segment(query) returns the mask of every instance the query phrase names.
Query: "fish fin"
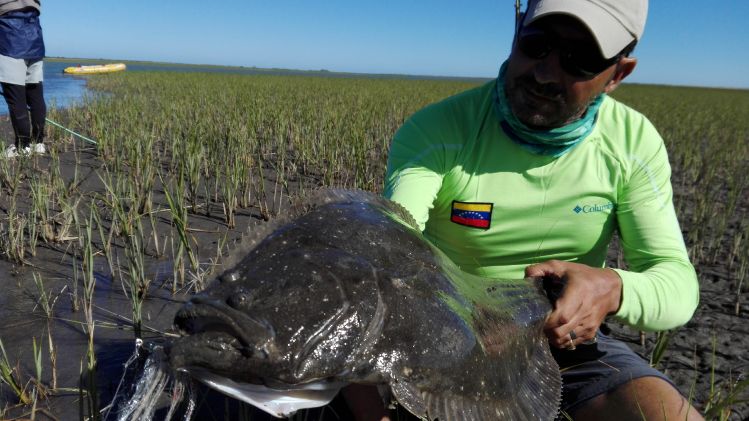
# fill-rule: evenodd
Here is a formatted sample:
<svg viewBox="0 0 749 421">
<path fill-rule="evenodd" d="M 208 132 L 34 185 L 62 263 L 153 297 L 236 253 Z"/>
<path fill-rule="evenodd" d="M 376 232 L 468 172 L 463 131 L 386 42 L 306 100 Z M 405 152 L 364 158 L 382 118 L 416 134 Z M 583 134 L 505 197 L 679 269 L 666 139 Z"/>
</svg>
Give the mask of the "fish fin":
<svg viewBox="0 0 749 421">
<path fill-rule="evenodd" d="M 401 379 L 396 379 L 390 383 L 390 388 L 393 396 L 397 402 L 412 414 L 421 418 L 422 419 L 427 419 L 427 407 L 425 402 L 421 395 L 420 391 L 409 382 Z"/>
<path fill-rule="evenodd" d="M 509 396 L 498 396 L 494 398 L 478 399 L 448 390 L 439 393 L 434 390 L 420 390 L 408 381 L 398 380 L 391 383 L 391 390 L 398 403 L 413 414 L 427 420 L 452 421 L 460 420 L 473 421 L 484 421 L 507 420 L 522 421 L 553 420 L 557 416 L 561 400 L 561 378 L 558 367 L 546 343 L 542 340 L 534 351 L 534 355 L 528 360 L 532 362 L 525 377 Z"/>
<path fill-rule="evenodd" d="M 380 195 L 360 189 L 347 190 L 341 189 L 321 188 L 312 191 L 306 195 L 297 199 L 293 206 L 294 210 L 293 213 L 297 215 L 303 214 L 320 205 L 334 203 L 358 202 L 371 204 L 386 209 L 388 213 L 395 217 L 404 224 L 418 231 L 418 225 L 413 217 L 408 210 L 396 202 L 387 199 Z"/>
<path fill-rule="evenodd" d="M 225 269 L 232 268 L 267 237 L 279 228 L 298 217 L 307 213 L 319 206 L 332 203 L 339 203 L 354 202 L 369 203 L 388 210 L 390 214 L 407 226 L 418 231 L 418 226 L 409 212 L 399 204 L 374 193 L 361 190 L 349 190 L 326 188 L 320 188 L 292 199 L 291 206 L 280 215 L 274 217 L 266 223 L 258 223 L 250 226 L 240 239 L 235 242 L 227 256 L 221 263 L 221 267 Z"/>
</svg>

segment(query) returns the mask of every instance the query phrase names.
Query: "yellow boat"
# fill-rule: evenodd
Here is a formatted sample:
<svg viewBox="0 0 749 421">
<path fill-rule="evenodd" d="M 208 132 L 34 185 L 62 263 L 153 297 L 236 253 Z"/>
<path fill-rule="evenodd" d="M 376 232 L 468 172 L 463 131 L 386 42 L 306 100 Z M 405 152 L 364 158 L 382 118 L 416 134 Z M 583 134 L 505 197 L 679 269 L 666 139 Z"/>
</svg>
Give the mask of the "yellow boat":
<svg viewBox="0 0 749 421">
<path fill-rule="evenodd" d="M 69 74 L 75 74 L 82 75 L 93 74 L 110 73 L 115 72 L 122 71 L 126 70 L 126 65 L 123 63 L 111 63 L 113 64 L 95 65 L 89 65 L 68 67 L 64 69 L 64 73 Z"/>
</svg>

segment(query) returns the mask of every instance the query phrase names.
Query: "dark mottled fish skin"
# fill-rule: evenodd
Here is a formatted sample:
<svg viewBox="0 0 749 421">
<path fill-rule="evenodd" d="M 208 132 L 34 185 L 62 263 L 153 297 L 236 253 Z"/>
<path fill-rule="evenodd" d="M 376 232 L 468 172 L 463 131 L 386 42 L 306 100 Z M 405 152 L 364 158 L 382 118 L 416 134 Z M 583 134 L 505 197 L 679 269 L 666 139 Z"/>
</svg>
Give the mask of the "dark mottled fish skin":
<svg viewBox="0 0 749 421">
<path fill-rule="evenodd" d="M 278 390 L 322 380 L 389 385 L 396 400 L 412 413 L 426 419 L 453 420 L 552 420 L 557 413 L 561 390 L 560 374 L 541 329 L 550 306 L 538 282 L 527 280 L 508 281 L 482 278 L 463 273 L 422 237 L 407 212 L 398 205 L 369 193 L 334 190 L 314 193 L 295 217 L 271 227 L 242 258 L 205 292 L 196 296 L 176 315 L 175 324 L 187 334 L 173 343 L 169 359 L 175 368 L 201 367 L 237 381 L 265 384 Z"/>
</svg>

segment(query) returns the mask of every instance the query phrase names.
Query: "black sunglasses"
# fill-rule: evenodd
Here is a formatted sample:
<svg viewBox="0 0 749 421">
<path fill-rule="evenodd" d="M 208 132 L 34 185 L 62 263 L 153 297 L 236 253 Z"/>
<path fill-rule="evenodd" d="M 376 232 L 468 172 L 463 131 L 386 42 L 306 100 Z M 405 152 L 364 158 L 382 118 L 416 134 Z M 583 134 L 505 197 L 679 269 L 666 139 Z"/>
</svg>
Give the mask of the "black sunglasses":
<svg viewBox="0 0 749 421">
<path fill-rule="evenodd" d="M 517 49 L 526 56 L 533 59 L 542 59 L 554 50 L 559 51 L 560 66 L 569 74 L 577 77 L 590 78 L 595 76 L 619 61 L 622 56 L 626 55 L 629 46 L 620 53 L 609 59 L 604 59 L 598 51 L 597 47 L 593 45 L 562 40 L 555 36 L 539 29 L 524 28 L 520 30 L 517 40 Z"/>
</svg>

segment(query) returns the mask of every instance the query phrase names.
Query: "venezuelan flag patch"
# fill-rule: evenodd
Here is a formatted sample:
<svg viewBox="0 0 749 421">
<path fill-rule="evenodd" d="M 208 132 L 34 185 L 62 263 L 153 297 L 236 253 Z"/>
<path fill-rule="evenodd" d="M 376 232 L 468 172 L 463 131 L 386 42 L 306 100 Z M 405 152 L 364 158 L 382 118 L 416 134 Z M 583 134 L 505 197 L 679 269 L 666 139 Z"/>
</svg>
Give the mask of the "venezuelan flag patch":
<svg viewBox="0 0 749 421">
<path fill-rule="evenodd" d="M 483 229 L 487 229 L 490 227 L 493 204 L 491 203 L 482 203 L 466 202 L 452 201 L 452 208 L 450 220 L 455 223 L 466 226 Z"/>
</svg>

